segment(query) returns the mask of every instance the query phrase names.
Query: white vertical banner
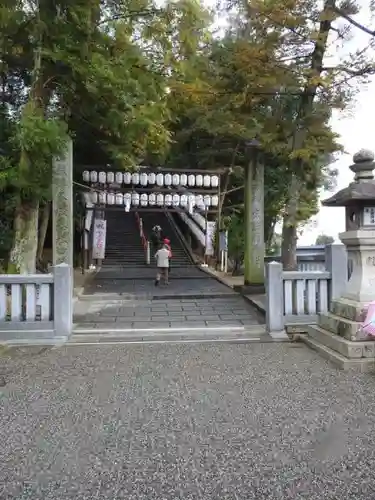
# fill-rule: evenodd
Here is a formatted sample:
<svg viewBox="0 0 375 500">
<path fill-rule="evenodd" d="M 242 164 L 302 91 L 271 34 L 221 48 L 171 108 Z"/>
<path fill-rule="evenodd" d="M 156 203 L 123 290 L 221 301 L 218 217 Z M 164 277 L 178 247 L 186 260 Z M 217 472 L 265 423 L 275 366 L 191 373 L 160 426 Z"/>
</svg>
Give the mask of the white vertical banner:
<svg viewBox="0 0 375 500">
<path fill-rule="evenodd" d="M 214 221 L 207 221 L 206 242 L 206 244 L 205 255 L 209 256 L 213 256 L 214 254 L 214 241 L 216 222 Z"/>
<path fill-rule="evenodd" d="M 94 219 L 93 240 L 93 246 L 92 259 L 105 259 L 106 233 L 106 220 L 98 219 Z"/>
</svg>

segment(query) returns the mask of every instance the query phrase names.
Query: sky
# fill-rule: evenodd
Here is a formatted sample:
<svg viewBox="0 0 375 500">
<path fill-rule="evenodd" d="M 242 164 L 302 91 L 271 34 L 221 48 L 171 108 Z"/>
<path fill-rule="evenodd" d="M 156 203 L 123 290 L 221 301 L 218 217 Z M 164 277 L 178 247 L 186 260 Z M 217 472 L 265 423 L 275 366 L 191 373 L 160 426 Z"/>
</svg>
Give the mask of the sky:
<svg viewBox="0 0 375 500">
<path fill-rule="evenodd" d="M 334 113 L 331 123 L 333 130 L 340 135 L 339 142 L 344 146 L 345 154 L 340 155 L 334 165 L 339 171 L 335 192 L 345 187 L 353 180 L 354 176 L 349 167 L 352 163 L 352 156 L 361 149 L 375 150 L 375 77 L 368 84 L 362 87 L 349 111 Z M 299 245 L 310 245 L 315 243 L 316 237 L 320 234 L 332 235 L 338 243 L 338 233 L 345 231 L 344 208 L 330 208 L 321 206 L 319 213 L 304 230 L 298 242 Z M 329 54 L 331 67 L 335 59 L 338 60 L 349 52 L 364 48 L 369 42 L 371 37 L 353 26 L 350 41 L 345 43 L 345 49 Z M 372 29 L 371 14 L 369 10 L 369 0 L 359 0 L 360 13 L 354 16 L 355 20 Z M 215 4 L 215 0 L 203 0 L 204 4 L 211 7 Z M 334 193 L 322 192 L 321 199 L 329 198 Z M 367 53 L 375 58 L 375 53 L 370 51 Z M 282 228 L 277 228 L 278 233 Z M 219 25 L 223 25 L 222 19 Z"/>
</svg>

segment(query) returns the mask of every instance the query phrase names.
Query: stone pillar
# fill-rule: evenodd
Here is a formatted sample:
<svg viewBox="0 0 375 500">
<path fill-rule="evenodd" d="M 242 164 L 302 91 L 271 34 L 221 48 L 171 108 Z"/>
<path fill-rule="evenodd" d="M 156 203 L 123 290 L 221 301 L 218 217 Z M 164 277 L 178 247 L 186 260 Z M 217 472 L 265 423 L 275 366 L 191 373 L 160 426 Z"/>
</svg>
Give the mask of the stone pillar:
<svg viewBox="0 0 375 500">
<path fill-rule="evenodd" d="M 72 141 L 69 140 L 65 151 L 61 158 L 56 159 L 53 163 L 52 180 L 52 202 L 53 216 L 52 220 L 53 228 L 53 266 L 64 263 L 73 268 L 73 150 Z"/>
<path fill-rule="evenodd" d="M 255 154 L 253 159 L 249 164 L 246 171 L 245 182 L 245 252 L 244 265 L 245 269 L 244 284 L 244 291 L 247 293 L 264 293 L 264 284 L 265 280 L 264 271 L 264 256 L 265 252 L 264 235 L 264 165 L 258 161 Z"/>
</svg>

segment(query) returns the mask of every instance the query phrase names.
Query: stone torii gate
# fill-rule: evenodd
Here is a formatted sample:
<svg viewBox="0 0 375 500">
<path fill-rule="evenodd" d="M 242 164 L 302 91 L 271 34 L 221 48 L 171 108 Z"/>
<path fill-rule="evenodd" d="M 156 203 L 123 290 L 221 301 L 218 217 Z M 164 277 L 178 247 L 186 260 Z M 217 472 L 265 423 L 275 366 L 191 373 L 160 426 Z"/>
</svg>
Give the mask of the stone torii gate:
<svg viewBox="0 0 375 500">
<path fill-rule="evenodd" d="M 247 293 L 264 293 L 264 255 L 265 251 L 264 236 L 264 167 L 263 162 L 259 160 L 259 142 L 254 140 L 249 143 L 248 147 L 252 152 L 250 160 L 246 168 L 245 179 L 245 263 L 245 279 L 244 283 Z M 71 140 L 67 144 L 66 152 L 63 157 L 54 161 L 53 168 L 53 201 L 52 205 L 53 213 L 53 265 L 64 263 L 73 268 L 73 144 Z M 220 186 L 218 193 L 220 198 Z"/>
</svg>

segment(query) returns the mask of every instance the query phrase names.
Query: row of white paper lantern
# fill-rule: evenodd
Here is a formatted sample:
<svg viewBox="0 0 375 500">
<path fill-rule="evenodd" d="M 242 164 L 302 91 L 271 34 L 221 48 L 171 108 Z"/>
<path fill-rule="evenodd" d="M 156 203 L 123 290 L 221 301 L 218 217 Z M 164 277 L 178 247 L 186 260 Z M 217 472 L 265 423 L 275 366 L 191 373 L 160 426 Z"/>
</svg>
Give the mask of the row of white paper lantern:
<svg viewBox="0 0 375 500">
<path fill-rule="evenodd" d="M 217 195 L 209 196 L 211 195 L 192 195 L 166 194 L 165 196 L 161 193 L 156 194 L 154 193 L 148 194 L 144 193 L 140 194 L 135 192 L 133 193 L 115 193 L 100 191 L 102 192 L 94 192 L 86 193 L 86 202 L 90 202 L 94 204 L 125 205 L 144 206 L 181 206 L 183 207 L 194 206 L 202 208 L 212 206 L 218 206 L 218 202 L 219 200 Z"/>
<path fill-rule="evenodd" d="M 192 187 L 196 186 L 201 187 L 210 187 L 217 188 L 219 184 L 219 177 L 216 175 L 204 175 L 199 174 L 195 175 L 191 174 L 176 174 L 148 173 L 140 173 L 136 172 L 132 173 L 128 172 L 123 173 L 121 172 L 107 172 L 87 171 L 87 170 L 83 172 L 83 180 L 86 182 L 96 183 L 98 182 L 104 184 L 108 183 L 142 185 L 142 186 L 153 185 L 155 184 L 159 186 L 188 186 Z"/>
</svg>

